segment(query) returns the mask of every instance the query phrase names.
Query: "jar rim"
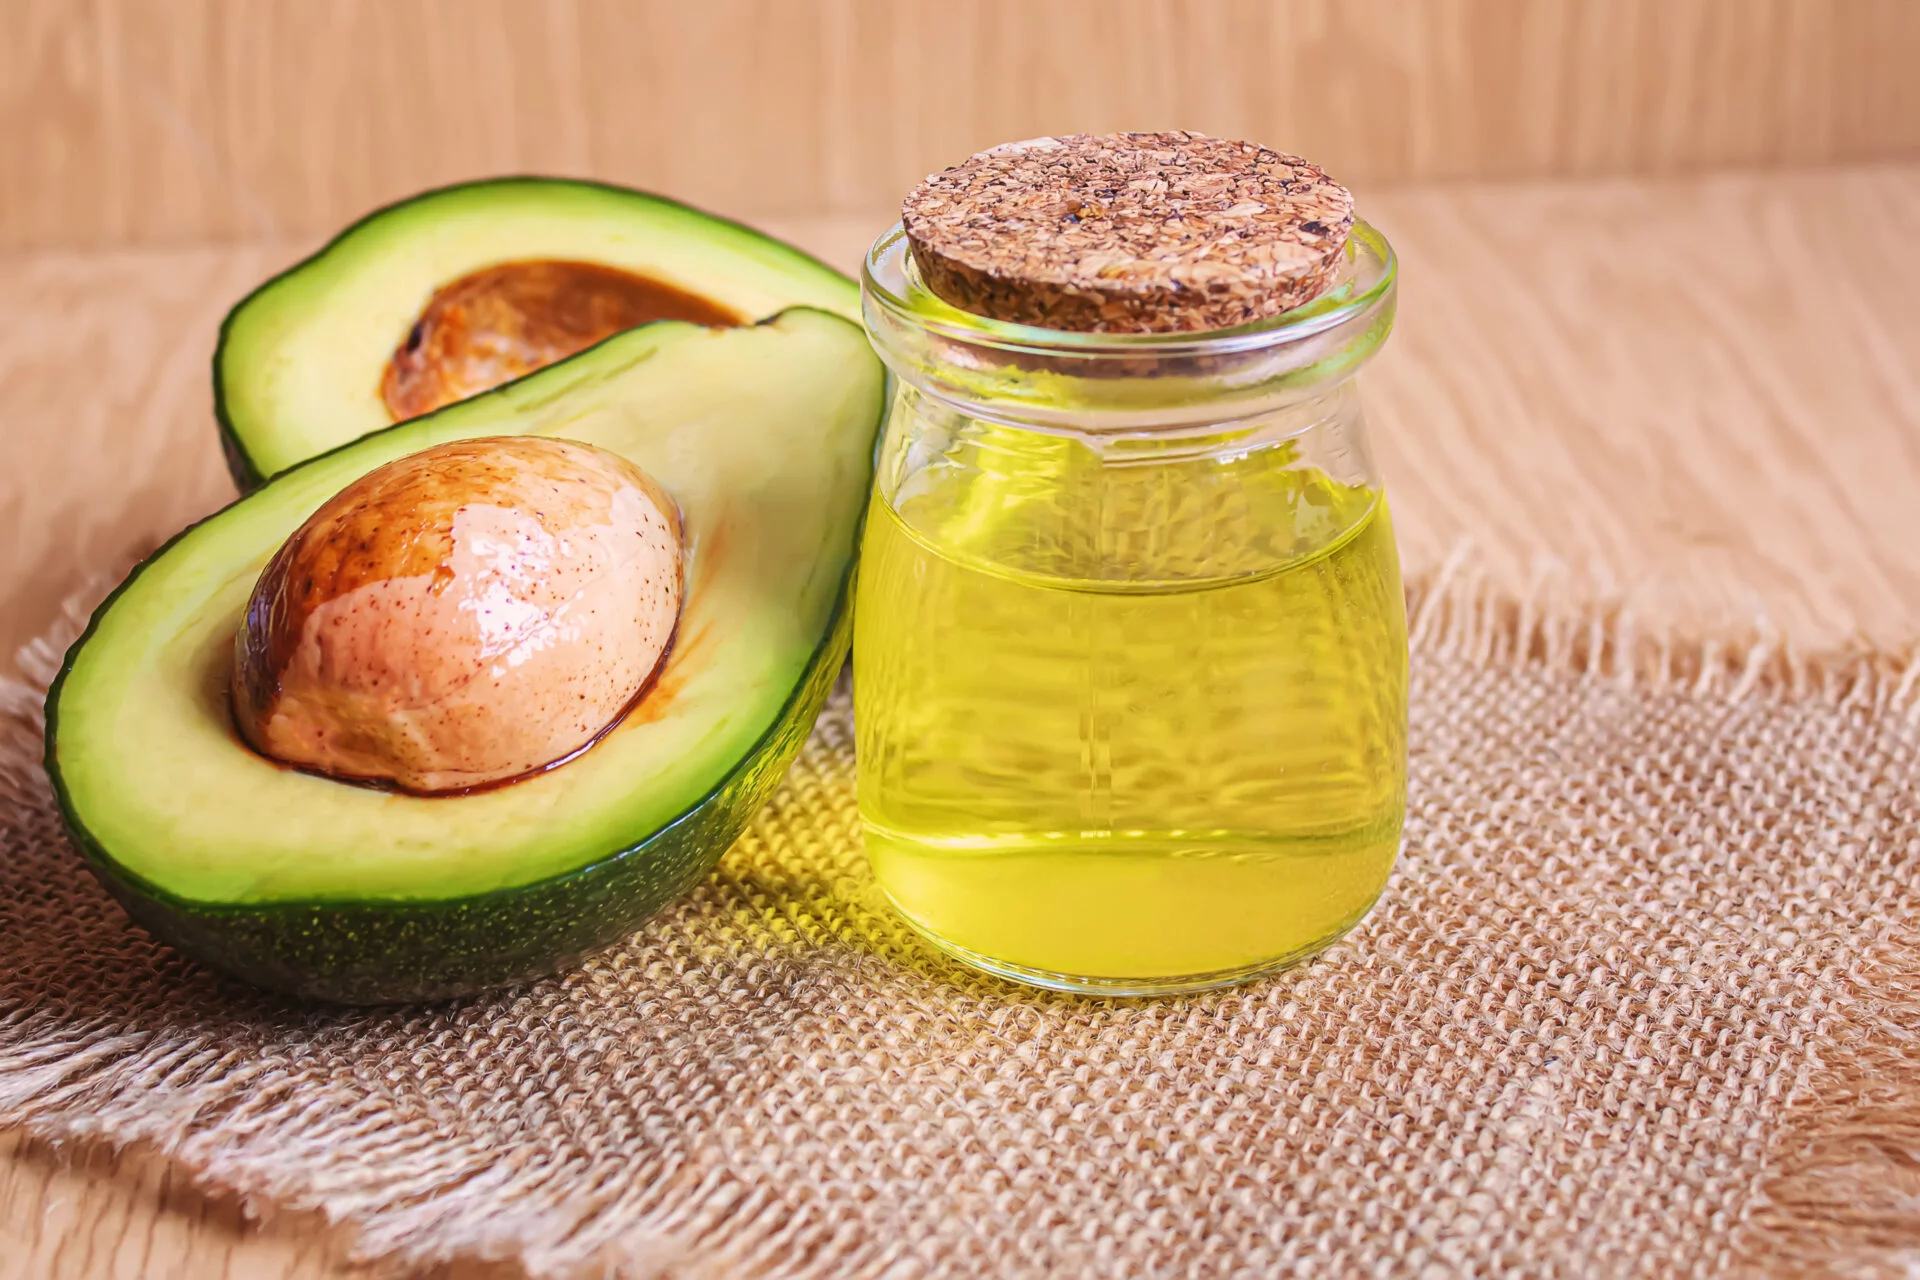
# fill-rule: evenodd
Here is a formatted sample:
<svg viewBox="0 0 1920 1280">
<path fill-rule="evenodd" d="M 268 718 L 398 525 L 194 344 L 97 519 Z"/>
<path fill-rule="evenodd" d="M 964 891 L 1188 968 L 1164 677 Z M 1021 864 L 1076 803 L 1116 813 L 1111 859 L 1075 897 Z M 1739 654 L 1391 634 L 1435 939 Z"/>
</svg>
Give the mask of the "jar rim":
<svg viewBox="0 0 1920 1280">
<path fill-rule="evenodd" d="M 972 346 L 1014 353 L 1079 357 L 1118 356 L 1203 356 L 1253 351 L 1304 340 L 1337 328 L 1374 308 L 1395 290 L 1398 258 L 1385 236 L 1368 222 L 1355 218 L 1344 253 L 1348 263 L 1331 289 L 1301 307 L 1229 328 L 1200 331 L 1133 333 L 1068 331 L 994 319 L 956 308 L 926 291 L 933 305 L 916 305 L 907 295 L 916 280 L 903 224 L 897 222 L 876 240 L 863 258 L 861 284 L 868 303 L 886 312 L 892 321 Z"/>
</svg>

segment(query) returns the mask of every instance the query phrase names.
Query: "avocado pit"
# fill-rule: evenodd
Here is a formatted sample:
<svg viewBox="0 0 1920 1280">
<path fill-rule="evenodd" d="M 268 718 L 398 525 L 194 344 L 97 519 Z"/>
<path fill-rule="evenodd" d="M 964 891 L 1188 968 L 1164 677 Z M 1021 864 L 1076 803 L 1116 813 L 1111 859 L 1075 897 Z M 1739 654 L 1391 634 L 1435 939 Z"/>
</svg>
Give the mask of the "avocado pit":
<svg viewBox="0 0 1920 1280">
<path fill-rule="evenodd" d="M 653 278 L 599 263 L 564 260 L 529 260 L 503 263 L 479 269 L 437 289 L 391 358 L 382 376 L 381 395 L 393 422 L 409 419 L 479 393 L 561 360 L 624 330 L 656 320 L 676 320 L 725 328 L 742 323 L 743 317 L 721 304 Z"/>
<path fill-rule="evenodd" d="M 267 757 L 306 771 L 428 795 L 461 791 L 542 771 L 572 757 L 612 728 L 641 695 L 668 650 L 683 599 L 684 557 L 678 509 L 657 483 L 620 455 L 582 444 L 534 437 L 494 437 L 435 446 L 368 472 L 318 509 L 275 554 L 256 585 L 237 636 L 232 692 L 236 725 L 248 745 Z"/>
</svg>

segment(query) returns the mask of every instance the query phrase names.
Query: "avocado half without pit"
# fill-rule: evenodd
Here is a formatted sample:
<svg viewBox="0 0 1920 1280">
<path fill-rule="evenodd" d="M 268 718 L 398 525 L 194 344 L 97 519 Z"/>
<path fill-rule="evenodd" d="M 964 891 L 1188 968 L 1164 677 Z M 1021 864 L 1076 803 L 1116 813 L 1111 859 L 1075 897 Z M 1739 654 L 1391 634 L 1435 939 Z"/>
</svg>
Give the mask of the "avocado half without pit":
<svg viewBox="0 0 1920 1280">
<path fill-rule="evenodd" d="M 850 280 L 802 252 L 738 224 L 651 194 L 589 182 L 532 177 L 488 180 L 439 189 L 379 210 L 346 230 L 312 257 L 262 286 L 228 314 L 214 360 L 215 409 L 230 469 L 243 492 L 292 465 L 370 433 L 524 376 L 637 325 L 676 320 L 713 327 L 748 325 L 788 307 L 809 306 L 859 320 L 858 290 Z"/>
<path fill-rule="evenodd" d="M 846 656 L 849 577 L 883 409 L 884 376 L 858 325 L 820 309 L 798 308 L 737 328 L 648 322 L 511 382 L 302 461 L 179 536 L 140 566 L 98 610 L 48 697 L 48 767 L 68 825 L 91 868 L 143 927 L 192 957 L 259 985 L 348 1003 L 437 998 L 545 973 L 621 938 L 707 872 L 774 789 L 817 715 Z"/>
</svg>

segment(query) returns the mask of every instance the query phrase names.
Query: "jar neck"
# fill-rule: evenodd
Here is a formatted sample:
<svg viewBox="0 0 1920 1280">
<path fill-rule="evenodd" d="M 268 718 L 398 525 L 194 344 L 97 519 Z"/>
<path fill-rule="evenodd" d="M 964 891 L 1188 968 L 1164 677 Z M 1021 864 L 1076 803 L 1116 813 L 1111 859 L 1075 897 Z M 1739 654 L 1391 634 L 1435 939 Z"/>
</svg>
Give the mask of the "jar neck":
<svg viewBox="0 0 1920 1280">
<path fill-rule="evenodd" d="M 874 347 L 905 388 L 953 412 L 988 421 L 1085 436 L 1204 433 L 1216 425 L 1312 418 L 1379 348 L 1392 328 L 1397 264 L 1388 241 L 1369 225 L 1356 221 L 1340 268 L 1330 288 L 1312 303 L 1280 316 L 1225 330 L 1194 334 L 1115 334 L 1068 332 L 1002 322 L 955 309 L 920 282 L 900 226 L 880 238 L 869 253 L 863 274 L 863 312 Z"/>
</svg>

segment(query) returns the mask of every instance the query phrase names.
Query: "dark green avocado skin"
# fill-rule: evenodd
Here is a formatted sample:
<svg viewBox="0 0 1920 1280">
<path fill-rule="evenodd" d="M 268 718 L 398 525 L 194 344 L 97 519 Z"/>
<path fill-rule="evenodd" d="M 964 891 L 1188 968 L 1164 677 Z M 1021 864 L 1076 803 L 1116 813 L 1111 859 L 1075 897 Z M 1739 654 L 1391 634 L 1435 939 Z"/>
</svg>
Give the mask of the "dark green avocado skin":
<svg viewBox="0 0 1920 1280">
<path fill-rule="evenodd" d="M 52 758 L 56 724 L 47 722 L 47 767 L 69 830 L 93 873 L 139 924 L 200 963 L 260 986 L 300 997 L 356 1005 L 436 1000 L 547 975 L 630 935 L 647 918 L 706 876 L 775 790 L 818 718 L 847 656 L 850 636 L 849 571 L 828 633 L 775 722 L 738 767 L 698 804 L 645 841 L 578 870 L 526 885 L 461 899 L 370 903 L 290 902 L 248 907 L 185 902 L 128 875 L 101 852 L 70 806 Z M 58 679 L 47 705 L 57 706 Z"/>
</svg>

